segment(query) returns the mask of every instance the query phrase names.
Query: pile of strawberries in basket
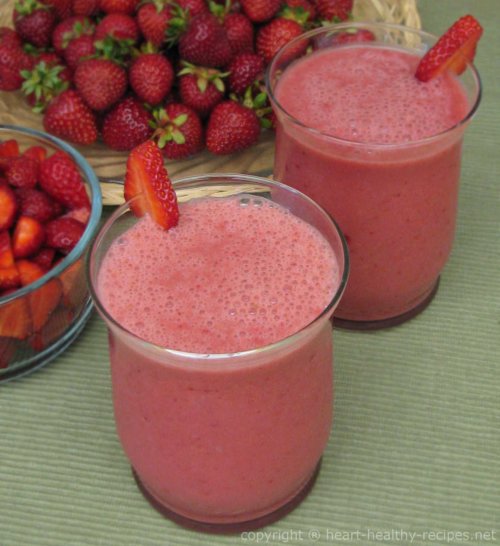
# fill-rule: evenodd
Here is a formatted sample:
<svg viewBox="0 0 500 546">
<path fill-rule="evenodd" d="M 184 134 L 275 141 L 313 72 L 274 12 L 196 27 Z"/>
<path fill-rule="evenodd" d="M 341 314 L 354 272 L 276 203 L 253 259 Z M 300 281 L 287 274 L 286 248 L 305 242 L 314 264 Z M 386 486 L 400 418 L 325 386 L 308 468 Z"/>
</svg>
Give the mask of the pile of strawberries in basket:
<svg viewBox="0 0 500 546">
<path fill-rule="evenodd" d="M 257 142 L 262 127 L 273 127 L 273 115 L 264 86 L 264 71 L 275 53 L 286 43 L 308 29 L 349 18 L 354 0 L 17 0 L 13 13 L 14 29 L 0 28 L 0 91 L 16 91 L 21 89 L 32 108 L 44 116 L 43 123 L 48 132 L 78 144 L 93 144 L 99 137 L 112 150 L 127 151 L 153 136 L 169 159 L 180 159 L 196 153 L 205 147 L 214 154 L 229 154 L 243 149 Z"/>
</svg>

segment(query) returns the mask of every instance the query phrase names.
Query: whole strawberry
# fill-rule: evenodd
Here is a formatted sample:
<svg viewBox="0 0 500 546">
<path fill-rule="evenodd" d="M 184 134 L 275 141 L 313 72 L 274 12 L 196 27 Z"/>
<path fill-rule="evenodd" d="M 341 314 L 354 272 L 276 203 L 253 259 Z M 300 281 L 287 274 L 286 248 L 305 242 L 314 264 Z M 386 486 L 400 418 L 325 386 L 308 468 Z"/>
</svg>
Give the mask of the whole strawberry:
<svg viewBox="0 0 500 546">
<path fill-rule="evenodd" d="M 229 41 L 233 55 L 244 52 L 252 52 L 254 48 L 254 31 L 252 23 L 244 14 L 235 12 L 226 15 L 223 22 L 223 26 L 226 31 L 227 37 Z"/>
<path fill-rule="evenodd" d="M 25 53 L 24 50 L 15 43 L 7 41 L 4 43 L 0 44 L 0 90 L 5 91 L 13 91 L 19 89 L 23 82 L 22 70 L 27 70 L 31 69 L 33 62 L 32 57 Z"/>
<path fill-rule="evenodd" d="M 195 111 L 181 103 L 169 103 L 163 108 L 157 110 L 154 114 L 156 128 L 153 135 L 162 151 L 165 156 L 170 159 L 181 159 L 192 155 L 200 151 L 203 146 L 203 134 L 201 122 Z"/>
<path fill-rule="evenodd" d="M 65 67 L 61 60 L 54 59 L 51 63 L 50 60 L 42 60 L 35 65 L 31 70 L 24 70 L 20 72 L 24 80 L 21 88 L 34 112 L 39 113 L 43 112 L 52 99 L 68 88 L 69 84 L 70 76 L 69 70 Z M 43 56 L 48 57 L 48 55 Z"/>
<path fill-rule="evenodd" d="M 282 17 L 278 17 L 259 29 L 256 41 L 256 49 L 258 54 L 262 56 L 267 65 L 278 51 L 282 47 L 294 38 L 300 35 L 303 31 L 300 24 L 293 20 Z M 288 54 L 292 57 L 306 48 L 307 42 L 299 42 L 294 50 Z"/>
<path fill-rule="evenodd" d="M 139 28 L 135 19 L 128 15 L 120 13 L 112 13 L 105 16 L 96 27 L 94 36 L 96 40 L 104 40 L 108 35 L 118 40 L 127 40 L 132 45 L 138 42 L 140 34 L 139 32 Z"/>
<path fill-rule="evenodd" d="M 50 45 L 52 32 L 56 23 L 56 19 L 52 8 L 35 0 L 20 0 L 15 6 L 13 16 L 15 29 L 23 41 L 33 44 L 34 46 L 42 48 Z"/>
<path fill-rule="evenodd" d="M 353 0 L 315 0 L 315 4 L 317 12 L 319 18 L 322 19 L 334 22 L 339 22 L 347 20 L 352 12 L 353 4 Z"/>
<path fill-rule="evenodd" d="M 175 76 L 171 62 L 166 57 L 159 53 L 142 53 L 131 64 L 129 70 L 129 77 L 130 85 L 139 99 L 152 105 L 160 104 L 171 90 Z"/>
<path fill-rule="evenodd" d="M 65 49 L 71 40 L 77 37 L 84 35 L 92 36 L 95 29 L 95 24 L 90 18 L 82 16 L 74 16 L 60 22 L 53 30 L 51 39 L 52 45 L 55 50 L 59 55 L 63 55 Z"/>
<path fill-rule="evenodd" d="M 178 82 L 180 98 L 182 102 L 197 112 L 202 117 L 207 116 L 210 112 L 224 97 L 225 86 L 222 78 L 228 75 L 216 69 L 203 67 L 198 67 L 189 63 L 183 62 L 183 68 L 179 73 L 179 78 Z"/>
<path fill-rule="evenodd" d="M 285 8 L 286 7 L 294 9 L 298 8 L 302 10 L 306 15 L 306 20 L 310 22 L 316 18 L 316 9 L 312 2 L 308 0 L 285 0 L 283 4 Z"/>
<path fill-rule="evenodd" d="M 179 53 L 181 58 L 193 64 L 210 67 L 220 67 L 228 64 L 232 57 L 232 50 L 224 28 L 213 14 L 209 13 L 202 13 L 191 20 L 186 31 L 181 37 L 179 43 Z"/>
<path fill-rule="evenodd" d="M 245 14 L 252 22 L 259 23 L 270 20 L 278 11 L 281 4 L 281 0 L 240 0 L 240 3 Z"/>
<path fill-rule="evenodd" d="M 77 67 L 74 76 L 74 80 L 75 86 L 84 100 L 93 110 L 98 111 L 106 110 L 118 101 L 124 95 L 127 88 L 127 74 L 124 68 L 112 61 L 107 59 L 90 59 L 80 63 Z"/>
<path fill-rule="evenodd" d="M 130 150 L 146 140 L 150 137 L 153 131 L 150 125 L 151 117 L 150 113 L 135 98 L 129 97 L 119 102 L 105 117 L 102 131 L 105 144 L 114 150 L 123 151 Z"/>
<path fill-rule="evenodd" d="M 97 140 L 97 129 L 96 120 L 94 115 L 77 92 L 73 90 L 68 90 L 63 92 L 51 101 L 45 112 L 43 123 L 46 131 L 62 138 L 69 140 L 78 144 L 91 144 Z"/>
<path fill-rule="evenodd" d="M 99 7 L 98 8 L 99 0 L 73 0 L 72 5 L 72 10 L 74 15 L 81 15 L 90 17 L 96 15 L 98 11 Z"/>
<path fill-rule="evenodd" d="M 248 87 L 263 75 L 264 69 L 264 63 L 263 58 L 259 55 L 251 53 L 241 53 L 234 58 L 228 68 L 229 74 L 229 84 L 230 90 L 238 95 L 242 95 Z"/>
<path fill-rule="evenodd" d="M 69 209 L 74 209 L 84 207 L 90 207 L 90 203 L 81 174 L 73 161 L 66 153 L 59 151 L 46 158 L 40 165 L 39 185 L 48 195 Z"/>
<path fill-rule="evenodd" d="M 159 47 L 169 39 L 175 40 L 178 34 L 185 30 L 186 21 L 185 15 L 179 7 L 174 4 L 170 4 L 169 0 L 152 0 L 141 5 L 138 10 L 137 15 L 137 20 L 139 28 L 145 39 L 153 44 L 154 46 Z"/>
<path fill-rule="evenodd" d="M 96 53 L 93 36 L 83 35 L 71 40 L 64 51 L 64 58 L 69 68 L 74 71 L 80 62 L 87 59 Z"/>
<path fill-rule="evenodd" d="M 139 0 L 99 0 L 98 6 L 100 10 L 106 13 L 120 13 L 129 15 L 133 15 L 139 2 Z"/>
<path fill-rule="evenodd" d="M 180 7 L 184 11 L 188 13 L 189 17 L 194 17 L 202 13 L 208 13 L 208 6 L 205 0 L 176 0 L 176 2 Z"/>
<path fill-rule="evenodd" d="M 22 41 L 16 31 L 8 27 L 2 26 L 4 27 L 0 27 L 0 45 L 6 44 L 15 46 L 22 47 Z"/>
<path fill-rule="evenodd" d="M 260 125 L 259 120 L 254 111 L 232 100 L 227 100 L 217 105 L 211 113 L 208 124 L 206 134 L 206 145 L 208 150 L 214 154 L 219 155 L 224 155 L 234 153 L 243 150 L 257 142 L 260 132 Z"/>
<path fill-rule="evenodd" d="M 45 4 L 52 7 L 56 16 L 57 20 L 63 20 L 69 18 L 73 13 L 73 0 L 40 0 Z"/>
</svg>

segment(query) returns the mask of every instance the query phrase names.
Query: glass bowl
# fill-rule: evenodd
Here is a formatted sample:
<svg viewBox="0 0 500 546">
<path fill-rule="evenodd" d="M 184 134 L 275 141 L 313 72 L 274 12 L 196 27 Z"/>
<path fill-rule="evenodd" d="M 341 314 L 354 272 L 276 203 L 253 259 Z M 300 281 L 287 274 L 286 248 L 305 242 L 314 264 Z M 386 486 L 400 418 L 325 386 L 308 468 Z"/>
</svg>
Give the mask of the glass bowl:
<svg viewBox="0 0 500 546">
<path fill-rule="evenodd" d="M 74 340 L 82 330 L 91 313 L 92 307 L 85 275 L 85 258 L 91 241 L 97 229 L 102 211 L 102 198 L 99 182 L 95 174 L 83 156 L 71 146 L 59 139 L 43 132 L 16 126 L 0 125 L 0 142 L 12 139 L 17 140 L 21 153 L 30 146 L 43 146 L 50 155 L 57 151 L 62 151 L 69 155 L 77 167 L 84 181 L 91 204 L 91 212 L 84 232 L 76 246 L 44 275 L 34 282 L 8 294 L 0 297 L 0 383 L 29 373 L 48 363 L 64 351 Z M 51 304 L 47 313 L 36 312 L 49 297 Z"/>
</svg>

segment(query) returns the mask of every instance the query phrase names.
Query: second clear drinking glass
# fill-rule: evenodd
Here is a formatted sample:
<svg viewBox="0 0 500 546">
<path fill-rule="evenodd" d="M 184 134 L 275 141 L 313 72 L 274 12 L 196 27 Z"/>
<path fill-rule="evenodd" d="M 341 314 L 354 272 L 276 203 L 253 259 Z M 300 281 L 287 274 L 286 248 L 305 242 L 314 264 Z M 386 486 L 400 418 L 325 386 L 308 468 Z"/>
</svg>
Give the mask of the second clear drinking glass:
<svg viewBox="0 0 500 546">
<path fill-rule="evenodd" d="M 351 270 L 349 286 L 335 314 L 336 323 L 351 328 L 372 329 L 390 326 L 403 322 L 420 312 L 432 299 L 437 289 L 440 274 L 449 257 L 455 231 L 463 133 L 480 102 L 481 86 L 477 70 L 471 64 L 458 79 L 448 74 L 440 80 L 453 90 L 449 104 L 438 103 L 437 82 L 421 83 L 413 76 L 418 60 L 436 41 L 436 37 L 412 28 L 380 23 L 345 23 L 311 31 L 292 41 L 280 50 L 267 71 L 267 87 L 277 118 L 276 152 L 274 170 L 274 178 L 304 192 L 324 207 L 338 222 L 348 242 L 351 259 Z M 440 109 L 451 111 L 461 109 L 453 125 L 433 132 L 430 113 Z M 343 111 L 331 102 L 333 96 L 338 104 L 356 102 L 349 119 L 342 119 Z M 364 130 L 370 115 L 375 121 L 377 136 L 369 139 Z M 357 32 L 371 33 L 373 41 L 353 43 Z M 424 138 L 413 138 L 423 126 L 428 135 Z M 421 114 L 419 120 L 406 115 L 411 110 Z M 334 74 L 337 84 L 327 81 Z M 377 104 L 369 113 L 366 105 Z M 398 75 L 406 69 L 404 80 Z"/>
</svg>

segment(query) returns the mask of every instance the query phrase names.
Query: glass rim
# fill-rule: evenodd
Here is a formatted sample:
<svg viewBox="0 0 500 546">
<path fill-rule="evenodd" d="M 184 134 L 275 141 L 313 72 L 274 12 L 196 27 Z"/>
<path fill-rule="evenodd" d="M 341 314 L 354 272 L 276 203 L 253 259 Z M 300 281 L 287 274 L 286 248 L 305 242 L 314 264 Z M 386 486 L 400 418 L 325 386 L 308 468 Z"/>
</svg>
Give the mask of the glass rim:
<svg viewBox="0 0 500 546">
<path fill-rule="evenodd" d="M 374 22 L 363 21 L 365 22 L 343 22 L 310 30 L 294 38 L 279 49 L 268 66 L 265 73 L 265 87 L 272 105 L 276 107 L 291 122 L 315 135 L 335 142 L 353 147 L 373 148 L 383 150 L 391 150 L 403 147 L 423 145 L 439 139 L 466 125 L 475 114 L 481 101 L 482 95 L 482 84 L 480 76 L 473 63 L 467 61 L 467 69 L 471 71 L 474 78 L 477 90 L 477 96 L 464 117 L 454 125 L 438 133 L 423 138 L 402 143 L 363 142 L 342 138 L 314 128 L 301 121 L 286 110 L 277 99 L 274 92 L 275 86 L 271 81 L 271 75 L 283 54 L 294 47 L 299 42 L 317 35 L 343 29 L 364 28 L 377 28 L 412 33 L 436 41 L 438 37 L 420 29 L 392 23 Z"/>
<path fill-rule="evenodd" d="M 168 348 L 156 344 L 142 339 L 119 323 L 106 309 L 101 301 L 94 283 L 95 254 L 109 230 L 113 226 L 117 219 L 130 210 L 130 205 L 138 196 L 126 202 L 116 209 L 100 229 L 91 245 L 86 262 L 86 273 L 89 290 L 95 306 L 101 316 L 107 324 L 112 326 L 139 345 L 148 350 L 154 350 L 160 354 L 190 360 L 216 361 L 230 359 L 243 359 L 247 357 L 254 356 L 288 346 L 322 320 L 334 309 L 344 292 L 349 274 L 349 258 L 348 247 L 344 236 L 337 223 L 327 211 L 313 200 L 301 192 L 282 183 L 258 176 L 233 173 L 211 173 L 206 175 L 197 175 L 186 177 L 173 181 L 175 189 L 185 188 L 198 182 L 205 182 L 209 185 L 215 181 L 258 183 L 271 188 L 275 187 L 296 195 L 313 205 L 332 226 L 339 239 L 344 262 L 339 284 L 327 305 L 314 319 L 299 330 L 276 342 L 259 347 L 241 351 L 225 353 L 197 353 Z"/>
<path fill-rule="evenodd" d="M 35 281 L 4 296 L 0 297 L 0 305 L 6 304 L 35 291 L 49 281 L 57 277 L 81 257 L 96 231 L 102 214 L 102 196 L 98 178 L 83 155 L 72 146 L 64 141 L 43 131 L 14 125 L 0 124 L 0 138 L 4 132 L 17 133 L 28 136 L 41 141 L 47 141 L 68 154 L 74 160 L 78 167 L 84 174 L 92 190 L 90 215 L 84 231 L 75 247 L 56 265 Z"/>
</svg>

